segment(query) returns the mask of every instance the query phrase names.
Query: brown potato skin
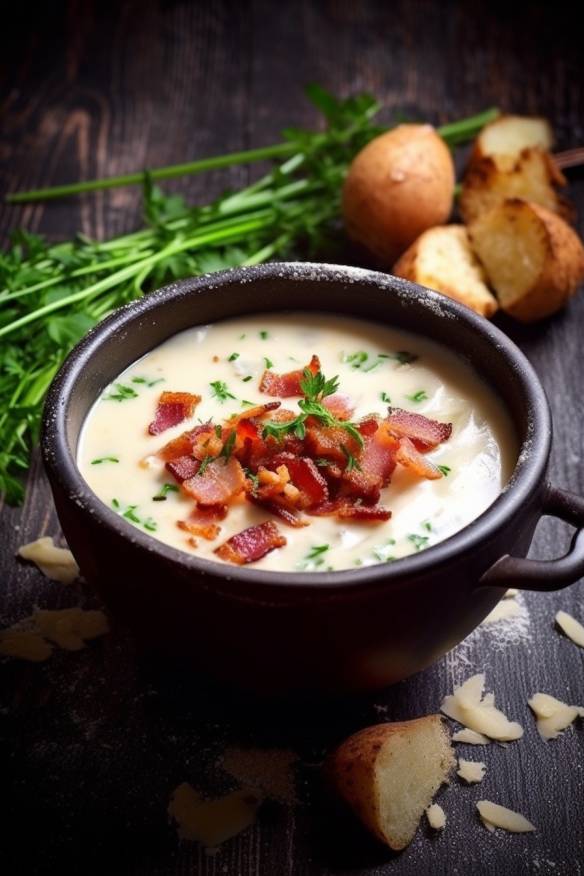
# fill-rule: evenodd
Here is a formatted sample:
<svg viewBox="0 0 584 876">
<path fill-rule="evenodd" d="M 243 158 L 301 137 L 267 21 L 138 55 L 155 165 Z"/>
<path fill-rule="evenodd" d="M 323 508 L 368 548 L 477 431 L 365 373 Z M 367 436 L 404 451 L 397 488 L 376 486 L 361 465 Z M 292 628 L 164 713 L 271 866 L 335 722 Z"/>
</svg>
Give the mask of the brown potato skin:
<svg viewBox="0 0 584 876">
<path fill-rule="evenodd" d="M 353 160 L 343 187 L 342 209 L 347 231 L 351 238 L 362 245 L 377 258 L 382 265 L 390 267 L 404 250 L 426 229 L 446 222 L 451 212 L 455 180 L 455 172 L 451 152 L 431 125 L 401 125 L 371 141 Z"/>
<path fill-rule="evenodd" d="M 376 762 L 382 747 L 395 734 L 410 732 L 414 725 L 430 721 L 436 721 L 442 724 L 442 718 L 438 715 L 431 715 L 404 722 L 384 723 L 368 727 L 349 737 L 326 759 L 324 770 L 326 779 L 331 788 L 353 811 L 366 827 L 378 840 L 396 851 L 403 849 L 407 844 L 392 843 L 391 838 L 385 835 L 381 829 L 376 792 Z"/>
<path fill-rule="evenodd" d="M 544 265 L 538 279 L 524 295 L 513 303 L 507 304 L 500 299 L 501 309 L 522 322 L 529 323 L 548 317 L 562 308 L 576 291 L 579 285 L 584 279 L 584 244 L 572 227 L 558 215 L 537 204 L 516 199 L 508 199 L 498 208 L 515 214 L 522 210 L 529 210 L 540 220 L 542 232 L 542 244 L 546 249 Z M 469 234 L 472 240 L 480 220 L 469 228 Z"/>
</svg>

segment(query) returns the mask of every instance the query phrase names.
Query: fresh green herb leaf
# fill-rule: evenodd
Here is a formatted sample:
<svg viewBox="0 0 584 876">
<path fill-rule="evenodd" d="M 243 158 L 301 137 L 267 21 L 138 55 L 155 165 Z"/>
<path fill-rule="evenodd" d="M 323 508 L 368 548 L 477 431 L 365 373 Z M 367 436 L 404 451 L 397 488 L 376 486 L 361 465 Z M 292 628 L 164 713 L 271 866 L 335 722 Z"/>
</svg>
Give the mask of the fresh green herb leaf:
<svg viewBox="0 0 584 876">
<path fill-rule="evenodd" d="M 131 387 L 120 383 L 115 383 L 114 386 L 115 391 L 110 391 L 109 394 L 102 396 L 102 400 L 114 400 L 120 402 L 138 397 L 138 393 Z"/>
<path fill-rule="evenodd" d="M 416 552 L 424 548 L 428 545 L 429 540 L 429 536 L 423 536 L 415 534 L 410 534 L 406 538 L 414 545 Z"/>
<path fill-rule="evenodd" d="M 299 567 L 304 570 L 314 570 L 324 565 L 325 562 L 324 555 L 331 547 L 327 544 L 313 546 L 308 552 L 302 561 L 300 562 Z"/>
<path fill-rule="evenodd" d="M 401 365 L 410 364 L 417 360 L 420 357 L 416 354 L 412 353 L 408 351 L 398 351 L 394 357 L 400 366 Z"/>
<path fill-rule="evenodd" d="M 255 403 L 245 399 L 244 399 L 241 400 L 241 405 L 244 406 L 253 407 Z"/>
<path fill-rule="evenodd" d="M 131 521 L 138 524 L 141 522 L 139 517 L 136 515 L 135 510 L 137 507 L 137 505 L 129 505 L 123 513 L 122 516 Z"/>
<path fill-rule="evenodd" d="M 316 402 L 320 401 L 325 397 L 332 395 L 338 390 L 339 382 L 338 375 L 328 380 L 324 376 L 320 370 L 315 375 L 307 367 L 303 371 L 303 378 L 300 382 L 300 387 L 307 400 Z"/>
<path fill-rule="evenodd" d="M 105 457 L 100 457 L 93 460 L 91 462 L 92 465 L 96 465 L 108 462 L 113 463 L 119 463 L 119 458 L 112 456 L 103 456 Z"/>
<path fill-rule="evenodd" d="M 341 444 L 341 449 L 347 461 L 346 463 L 345 472 L 350 472 L 354 470 L 361 471 L 361 467 L 359 463 L 353 455 L 347 448 L 344 444 Z"/>
<path fill-rule="evenodd" d="M 451 472 L 451 468 L 449 466 L 445 465 L 438 465 L 437 467 L 440 472 L 441 472 L 443 476 L 447 477 L 450 473 Z"/>
<path fill-rule="evenodd" d="M 117 498 L 113 498 L 111 504 L 113 509 L 118 510 L 121 508 L 121 504 Z"/>
<path fill-rule="evenodd" d="M 215 398 L 221 403 L 223 403 L 229 399 L 235 399 L 236 397 L 229 391 L 226 383 L 222 381 L 216 381 L 209 383 L 212 389 L 212 393 Z"/>
<path fill-rule="evenodd" d="M 242 378 L 243 382 L 248 382 L 252 380 L 252 375 L 245 376 L 247 377 Z"/>
<path fill-rule="evenodd" d="M 261 330 L 259 333 L 260 338 L 263 340 L 267 340 L 269 336 L 269 335 L 268 331 L 264 330 Z"/>
<path fill-rule="evenodd" d="M 420 390 L 410 395 L 407 395 L 406 398 L 415 403 L 419 403 L 428 399 L 429 398 L 425 390 Z"/>
<path fill-rule="evenodd" d="M 391 404 L 391 399 L 387 392 L 383 391 L 380 393 L 380 397 L 382 401 L 388 404 Z"/>
<path fill-rule="evenodd" d="M 224 458 L 226 464 L 231 456 L 233 451 L 236 439 L 236 432 L 234 428 L 229 434 L 219 454 L 219 458 Z"/>
<path fill-rule="evenodd" d="M 246 333 L 242 333 L 239 337 L 239 340 L 242 340 L 246 338 Z"/>
<path fill-rule="evenodd" d="M 142 523 L 143 527 L 147 530 L 153 532 L 157 530 L 157 523 L 151 518 L 146 518 Z"/>
<path fill-rule="evenodd" d="M 367 362 L 369 357 L 367 352 L 363 351 L 358 351 L 351 354 L 342 354 L 341 359 L 342 362 L 350 365 L 354 369 L 361 369 L 364 363 Z"/>
<path fill-rule="evenodd" d="M 178 492 L 179 490 L 178 486 L 174 484 L 170 483 L 164 483 L 158 493 L 152 497 L 152 500 L 158 502 L 162 501 L 166 501 L 168 493 L 173 492 Z"/>
<path fill-rule="evenodd" d="M 139 376 L 132 378 L 132 383 L 137 384 L 141 384 L 145 385 L 150 388 L 156 385 L 161 382 L 164 382 L 164 378 L 160 378 L 152 380 Z"/>
<path fill-rule="evenodd" d="M 265 367 L 267 369 L 269 369 L 273 367 L 273 363 L 268 357 L 264 357 Z"/>
<path fill-rule="evenodd" d="M 379 562 L 391 562 L 395 560 L 395 556 L 392 554 L 391 550 L 396 543 L 394 539 L 390 539 L 378 546 L 373 551 L 373 557 Z"/>
<path fill-rule="evenodd" d="M 201 462 L 201 464 L 197 472 L 197 476 L 202 476 L 205 472 L 210 463 L 216 458 L 211 455 L 206 455 Z"/>
<path fill-rule="evenodd" d="M 422 529 L 423 527 L 426 531 L 431 532 L 432 530 L 432 526 L 431 522 L 427 521 L 426 521 L 422 523 Z"/>
<path fill-rule="evenodd" d="M 234 352 L 228 357 L 228 361 L 231 362 L 232 362 L 238 359 L 240 355 L 238 352 Z"/>
</svg>

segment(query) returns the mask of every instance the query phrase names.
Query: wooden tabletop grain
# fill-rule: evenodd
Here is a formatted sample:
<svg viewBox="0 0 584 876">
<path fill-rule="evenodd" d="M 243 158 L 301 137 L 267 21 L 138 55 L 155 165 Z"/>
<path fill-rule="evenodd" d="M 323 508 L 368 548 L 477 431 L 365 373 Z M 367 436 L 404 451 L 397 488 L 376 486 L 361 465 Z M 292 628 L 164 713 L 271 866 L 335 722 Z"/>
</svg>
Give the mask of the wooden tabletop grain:
<svg viewBox="0 0 584 876">
<path fill-rule="evenodd" d="M 580 874 L 584 868 L 584 736 L 581 726 L 546 744 L 538 737 L 526 699 L 540 689 L 576 705 L 584 703 L 584 653 L 553 628 L 558 607 L 584 617 L 584 593 L 578 584 L 556 594 L 524 596 L 522 621 L 512 636 L 499 627 L 480 631 L 427 671 L 371 699 L 313 706 L 259 704 L 195 684 L 178 667 L 162 669 L 137 657 L 131 638 L 116 632 L 78 654 L 63 653 L 41 666 L 6 661 L 0 666 L 1 784 L 6 813 L 0 821 L 0 854 L 7 873 L 141 874 L 268 874 L 417 874 Z M 12 23 L 3 18 L 0 60 L 0 192 L 117 173 L 275 142 L 282 127 L 318 123 L 303 95 L 303 85 L 314 80 L 341 94 L 370 89 L 391 110 L 439 123 L 493 106 L 550 117 L 561 149 L 584 144 L 584 78 L 579 34 L 560 4 L 384 2 L 152 2 L 72 2 L 12 5 Z M 326 751 L 349 732 L 378 721 L 413 717 L 435 711 L 453 684 L 482 669 L 504 710 L 526 727 L 521 742 L 462 753 L 488 763 L 483 784 L 467 788 L 456 779 L 437 798 L 449 815 L 445 833 L 433 837 L 423 825 L 409 849 L 397 856 L 376 845 L 324 798 L 317 767 Z M 210 857 L 195 844 L 179 844 L 165 814 L 170 792 L 182 780 L 220 791 L 222 779 L 214 763 L 227 744 L 291 748 L 299 753 L 299 806 L 266 805 L 256 825 Z M 553 482 L 584 494 L 583 441 L 584 294 L 580 294 L 560 316 L 531 328 L 500 322 L 532 361 L 548 393 L 556 427 L 550 472 Z M 51 608 L 96 602 L 81 584 L 63 588 L 13 558 L 19 544 L 59 530 L 47 485 L 35 457 L 24 507 L 1 509 L 1 619 L 3 627 L 30 613 L 35 605 Z M 133 188 L 18 209 L 0 205 L 0 234 L 20 225 L 59 240 L 80 231 L 103 238 L 132 230 L 140 224 L 140 194 Z M 489 834 L 477 819 L 474 803 L 485 797 L 522 812 L 538 827 L 533 835 Z M 245 184 L 254 170 L 234 168 L 172 183 L 193 202 L 204 203 L 224 189 Z M 550 558 L 565 550 L 570 534 L 566 526 L 547 519 L 538 529 L 532 555 Z M 584 217 L 584 180 L 572 173 L 571 195 Z"/>
</svg>

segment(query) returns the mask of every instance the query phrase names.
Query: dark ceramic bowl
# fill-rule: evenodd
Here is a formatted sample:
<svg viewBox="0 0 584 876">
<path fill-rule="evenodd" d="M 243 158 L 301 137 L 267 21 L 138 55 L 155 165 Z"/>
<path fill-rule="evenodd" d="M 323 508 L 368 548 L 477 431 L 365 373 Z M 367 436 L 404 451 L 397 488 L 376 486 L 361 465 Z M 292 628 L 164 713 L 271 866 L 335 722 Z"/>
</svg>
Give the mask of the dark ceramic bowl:
<svg viewBox="0 0 584 876">
<path fill-rule="evenodd" d="M 529 590 L 554 590 L 576 581 L 584 572 L 584 532 L 578 531 L 567 556 L 545 562 L 524 559 L 540 516 L 551 513 L 577 527 L 584 527 L 584 500 L 549 485 L 546 478 L 551 439 L 550 412 L 541 384 L 525 357 L 509 339 L 490 323 L 454 301 L 392 276 L 357 269 L 304 263 L 271 265 L 230 271 L 175 283 L 120 310 L 102 322 L 71 353 L 50 389 L 44 416 L 43 454 L 63 531 L 86 579 L 98 590 L 114 616 L 130 624 L 145 646 L 178 653 L 217 678 L 259 691 L 281 693 L 293 690 L 364 691 L 388 685 L 423 669 L 465 638 L 495 605 L 508 585 Z M 418 554 L 389 564 L 329 573 L 276 573 L 213 563 L 165 545 L 124 521 L 94 495 L 79 472 L 75 461 L 79 431 L 92 404 L 108 384 L 139 357 L 182 329 L 240 315 L 289 310 L 310 310 L 353 315 L 427 336 L 461 354 L 498 393 L 514 422 L 521 449 L 510 484 L 489 509 L 457 534 Z"/>
</svg>

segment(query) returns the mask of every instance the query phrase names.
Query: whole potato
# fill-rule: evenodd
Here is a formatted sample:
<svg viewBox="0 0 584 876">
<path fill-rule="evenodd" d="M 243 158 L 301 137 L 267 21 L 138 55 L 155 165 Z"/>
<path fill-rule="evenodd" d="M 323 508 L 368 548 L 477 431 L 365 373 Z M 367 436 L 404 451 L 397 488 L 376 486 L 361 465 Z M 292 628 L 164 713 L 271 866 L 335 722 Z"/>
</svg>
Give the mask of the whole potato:
<svg viewBox="0 0 584 876">
<path fill-rule="evenodd" d="M 406 248 L 426 229 L 446 222 L 451 212 L 455 181 L 455 172 L 451 152 L 432 126 L 425 124 L 403 124 L 377 137 L 359 152 L 351 164 L 343 189 L 342 205 L 345 224 L 350 237 L 364 246 L 385 265 L 391 266 Z"/>
</svg>

